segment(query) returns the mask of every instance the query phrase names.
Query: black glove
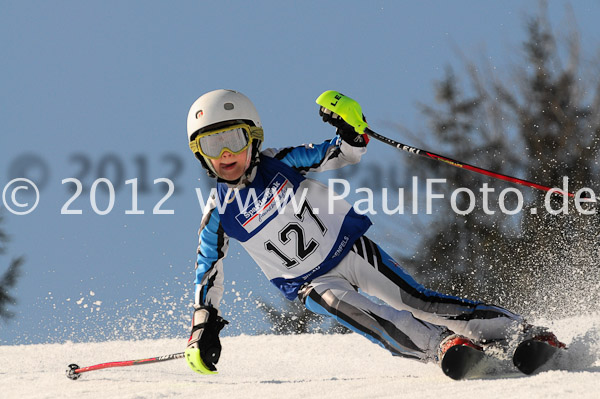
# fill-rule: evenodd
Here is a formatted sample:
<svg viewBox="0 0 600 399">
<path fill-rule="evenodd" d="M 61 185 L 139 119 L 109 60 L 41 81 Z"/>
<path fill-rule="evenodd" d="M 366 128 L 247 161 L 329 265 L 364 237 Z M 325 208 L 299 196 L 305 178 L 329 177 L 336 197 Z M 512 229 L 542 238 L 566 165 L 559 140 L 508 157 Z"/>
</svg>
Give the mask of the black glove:
<svg viewBox="0 0 600 399">
<path fill-rule="evenodd" d="M 221 330 L 228 322 L 219 316 L 215 308 L 208 306 L 203 306 L 195 310 L 192 320 L 192 329 L 190 338 L 187 345 L 186 354 L 186 359 L 191 368 L 195 371 L 204 374 L 211 374 L 217 371 L 215 366 L 218 362 L 222 348 L 220 343 L 219 334 Z"/>
<path fill-rule="evenodd" d="M 368 144 L 368 139 L 366 135 L 357 133 L 353 127 L 347 123 L 337 114 L 321 106 L 319 109 L 319 114 L 324 122 L 328 123 L 337 128 L 336 133 L 338 135 L 348 144 L 355 147 L 364 147 Z M 362 119 L 366 122 L 364 115 Z"/>
</svg>

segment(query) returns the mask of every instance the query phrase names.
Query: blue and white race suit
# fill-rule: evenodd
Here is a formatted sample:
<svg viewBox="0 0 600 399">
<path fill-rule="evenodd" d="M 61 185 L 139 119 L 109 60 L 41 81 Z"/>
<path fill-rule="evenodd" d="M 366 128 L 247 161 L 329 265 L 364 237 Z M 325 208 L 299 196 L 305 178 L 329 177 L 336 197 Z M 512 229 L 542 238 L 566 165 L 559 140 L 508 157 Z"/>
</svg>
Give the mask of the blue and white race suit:
<svg viewBox="0 0 600 399">
<path fill-rule="evenodd" d="M 371 224 L 367 216 L 358 214 L 348 202 L 340 199 L 333 201 L 326 185 L 304 176 L 309 172 L 317 172 L 334 169 L 359 162 L 367 147 L 354 147 L 337 137 L 321 144 L 266 150 L 260 154 L 260 161 L 252 172 L 251 182 L 234 187 L 220 181 L 205 208 L 200 230 L 196 274 L 195 305 L 218 307 L 224 290 L 223 263 L 230 238 L 237 239 L 260 267 L 269 280 L 291 301 L 299 296 L 309 310 L 331 317 L 397 355 L 423 360 L 435 359 L 439 342 L 448 334 L 448 329 L 479 340 L 503 339 L 515 324 L 521 322 L 520 317 L 498 307 L 433 292 L 420 285 L 377 245 L 364 236 Z M 358 288 L 385 301 L 384 305 L 378 304 L 357 292 Z"/>
</svg>

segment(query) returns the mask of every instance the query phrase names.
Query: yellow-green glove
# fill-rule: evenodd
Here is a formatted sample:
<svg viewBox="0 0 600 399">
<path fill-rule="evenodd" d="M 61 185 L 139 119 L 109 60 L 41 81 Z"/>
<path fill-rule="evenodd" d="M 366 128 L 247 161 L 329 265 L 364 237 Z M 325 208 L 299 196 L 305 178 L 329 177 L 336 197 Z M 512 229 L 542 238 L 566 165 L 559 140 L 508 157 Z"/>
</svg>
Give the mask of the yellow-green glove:
<svg viewBox="0 0 600 399">
<path fill-rule="evenodd" d="M 362 147 L 366 146 L 369 140 L 367 135 L 364 135 L 366 127 L 368 127 L 360 106 L 356 101 L 336 91 L 329 91 L 325 92 L 318 97 L 316 101 L 320 106 L 319 113 L 324 122 L 331 124 L 337 128 L 336 133 L 346 142 L 352 146 L 358 147 Z"/>
<path fill-rule="evenodd" d="M 192 320 L 192 331 L 185 353 L 185 357 L 188 364 L 193 371 L 202 374 L 216 374 L 217 370 L 215 366 L 219 360 L 222 347 L 220 343 L 219 334 L 221 330 L 228 322 L 219 316 L 215 308 L 206 306 L 197 308 L 194 313 Z"/>
<path fill-rule="evenodd" d="M 360 134 L 364 134 L 365 130 L 368 126 L 364 117 L 360 104 L 351 98 L 344 95 L 339 92 L 330 90 L 323 92 L 316 100 L 316 103 L 321 106 L 321 110 L 324 114 L 333 113 L 332 120 L 338 119 L 338 116 L 349 125 L 353 127 L 356 132 Z"/>
</svg>

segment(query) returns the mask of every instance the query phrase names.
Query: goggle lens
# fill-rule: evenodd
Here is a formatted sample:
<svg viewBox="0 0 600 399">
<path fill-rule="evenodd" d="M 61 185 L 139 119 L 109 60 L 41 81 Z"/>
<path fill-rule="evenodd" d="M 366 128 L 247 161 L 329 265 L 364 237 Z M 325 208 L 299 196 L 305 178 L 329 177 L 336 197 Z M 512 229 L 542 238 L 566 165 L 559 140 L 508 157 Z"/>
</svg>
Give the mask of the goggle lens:
<svg viewBox="0 0 600 399">
<path fill-rule="evenodd" d="M 201 136 L 196 139 L 201 154 L 206 157 L 216 159 L 222 155 L 224 151 L 228 151 L 234 154 L 240 153 L 246 149 L 250 143 L 249 133 L 243 127 L 238 127 L 236 128 L 219 132 L 214 134 L 210 134 Z"/>
</svg>

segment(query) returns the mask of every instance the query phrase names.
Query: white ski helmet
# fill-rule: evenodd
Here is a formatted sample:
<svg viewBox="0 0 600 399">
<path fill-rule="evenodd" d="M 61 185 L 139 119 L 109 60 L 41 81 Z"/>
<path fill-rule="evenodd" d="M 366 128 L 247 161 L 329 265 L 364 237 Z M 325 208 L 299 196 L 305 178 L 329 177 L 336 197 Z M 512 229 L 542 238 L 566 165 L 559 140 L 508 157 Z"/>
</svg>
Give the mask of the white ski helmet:
<svg viewBox="0 0 600 399">
<path fill-rule="evenodd" d="M 241 93 L 233 90 L 218 89 L 204 94 L 195 101 L 190 108 L 187 119 L 187 126 L 188 142 L 191 142 L 200 133 L 224 126 L 229 123 L 233 124 L 242 122 L 252 126 L 262 128 L 260 118 L 255 107 L 248 97 Z M 199 152 L 195 152 L 195 155 L 211 177 L 216 177 L 210 161 L 204 158 Z M 254 139 L 252 143 L 252 149 L 251 156 L 252 162 L 248 170 L 251 168 L 257 158 L 263 141 Z"/>
</svg>

